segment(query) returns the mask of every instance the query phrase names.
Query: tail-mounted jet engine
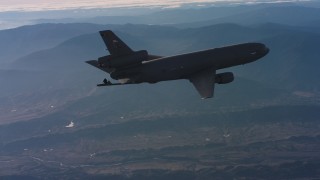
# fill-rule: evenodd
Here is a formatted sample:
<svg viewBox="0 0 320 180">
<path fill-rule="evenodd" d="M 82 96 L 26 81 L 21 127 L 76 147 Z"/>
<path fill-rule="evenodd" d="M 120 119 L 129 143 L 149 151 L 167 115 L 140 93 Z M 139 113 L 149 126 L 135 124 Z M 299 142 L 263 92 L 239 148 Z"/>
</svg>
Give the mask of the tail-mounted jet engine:
<svg viewBox="0 0 320 180">
<path fill-rule="evenodd" d="M 215 83 L 220 84 L 226 84 L 231 82 L 234 80 L 234 76 L 233 73 L 229 72 L 225 72 L 225 73 L 216 74 L 215 79 Z"/>
<path fill-rule="evenodd" d="M 148 59 L 149 56 L 147 51 L 146 50 L 142 50 L 140 51 L 135 52 L 132 54 L 118 57 L 114 57 L 113 55 L 104 56 L 99 58 L 98 61 L 100 67 L 117 68 L 119 68 L 129 66 L 135 64 L 139 64 L 143 61 L 149 60 Z"/>
</svg>

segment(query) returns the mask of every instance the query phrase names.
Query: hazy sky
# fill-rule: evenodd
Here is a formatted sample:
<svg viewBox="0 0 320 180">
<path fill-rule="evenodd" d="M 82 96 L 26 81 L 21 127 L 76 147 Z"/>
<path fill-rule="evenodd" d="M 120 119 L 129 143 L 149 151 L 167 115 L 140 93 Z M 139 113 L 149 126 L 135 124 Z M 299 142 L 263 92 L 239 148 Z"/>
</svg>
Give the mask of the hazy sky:
<svg viewBox="0 0 320 180">
<path fill-rule="evenodd" d="M 7 11 L 16 11 L 22 10 L 26 11 L 43 10 L 63 9 L 84 8 L 94 8 L 121 7 L 144 6 L 165 6 L 174 7 L 178 6 L 182 4 L 191 3 L 198 2 L 196 3 L 209 2 L 219 2 L 223 1 L 240 2 L 244 2 L 269 1 L 273 1 L 271 0 L 0 0 L 0 12 Z M 290 1 L 299 1 L 297 0 L 287 0 Z M 273 0 L 278 2 L 280 0 Z"/>
<path fill-rule="evenodd" d="M 202 2 L 211 2 L 222 1 L 220 0 L 160 0 L 162 1 L 156 0 L 0 0 L 0 11 L 23 10 L 39 10 L 58 9 L 81 8 L 113 7 L 148 6 L 177 6 L 183 3 Z"/>
</svg>

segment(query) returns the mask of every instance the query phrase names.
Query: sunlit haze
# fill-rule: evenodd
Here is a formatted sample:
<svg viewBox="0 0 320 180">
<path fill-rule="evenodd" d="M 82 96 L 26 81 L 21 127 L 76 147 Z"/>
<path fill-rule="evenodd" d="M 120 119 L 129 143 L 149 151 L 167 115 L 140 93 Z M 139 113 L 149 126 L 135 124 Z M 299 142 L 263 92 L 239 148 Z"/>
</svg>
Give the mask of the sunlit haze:
<svg viewBox="0 0 320 180">
<path fill-rule="evenodd" d="M 277 2 L 279 1 L 265 0 L 206 0 L 164 0 L 160 1 L 156 0 L 119 0 L 115 1 L 107 0 L 67 0 L 69 1 L 61 0 L 13 0 L 7 1 L 9 0 L 0 0 L 0 12 L 9 11 L 32 11 L 51 10 L 70 9 L 81 8 L 85 9 L 94 8 L 103 8 L 126 7 L 147 7 L 145 6 L 154 7 L 178 7 L 184 4 L 195 3 L 203 3 L 226 2 L 230 2 L 234 3 L 247 2 L 251 3 L 258 2 Z M 288 1 L 298 1 L 296 0 L 285 0 Z"/>
<path fill-rule="evenodd" d="M 53 10 L 62 9 L 85 8 L 99 8 L 122 7 L 133 7 L 156 6 L 179 6 L 182 4 L 192 3 L 197 2 L 197 3 L 206 2 L 217 2 L 217 0 L 186 0 L 182 1 L 176 0 L 164 0 L 160 1 L 156 0 L 121 0 L 115 1 L 107 0 L 73 0 L 69 1 L 61 0 L 27 0 L 29 1 L 21 0 L 13 0 L 9 1 L 1 0 L 0 11 L 13 11 L 22 10 L 32 11 L 39 10 Z"/>
</svg>

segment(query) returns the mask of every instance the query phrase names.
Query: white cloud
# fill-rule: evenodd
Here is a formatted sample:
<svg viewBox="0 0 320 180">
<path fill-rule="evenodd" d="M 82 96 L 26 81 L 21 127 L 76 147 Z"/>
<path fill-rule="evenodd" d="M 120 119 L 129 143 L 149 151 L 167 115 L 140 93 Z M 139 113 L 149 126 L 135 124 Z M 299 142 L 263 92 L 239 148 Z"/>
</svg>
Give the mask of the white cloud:
<svg viewBox="0 0 320 180">
<path fill-rule="evenodd" d="M 71 120 L 70 124 L 69 124 L 64 127 L 69 128 L 73 128 L 74 126 L 74 122 L 72 121 Z"/>
<path fill-rule="evenodd" d="M 92 8 L 100 8 L 123 7 L 140 7 L 151 6 L 155 7 L 159 6 L 170 7 L 178 7 L 183 4 L 194 3 L 204 3 L 225 2 L 237 3 L 260 2 L 277 2 L 277 0 L 182 0 L 160 0 L 162 1 L 156 0 L 116 0 L 118 1 L 110 0 L 67 0 L 69 1 L 63 0 L 9 0 L 11 1 L 5 0 L 0 0 L 0 12 L 9 11 L 32 11 L 49 10 L 70 9 L 81 8 L 85 9 Z M 296 0 L 287 0 L 290 1 L 298 1 Z"/>
</svg>

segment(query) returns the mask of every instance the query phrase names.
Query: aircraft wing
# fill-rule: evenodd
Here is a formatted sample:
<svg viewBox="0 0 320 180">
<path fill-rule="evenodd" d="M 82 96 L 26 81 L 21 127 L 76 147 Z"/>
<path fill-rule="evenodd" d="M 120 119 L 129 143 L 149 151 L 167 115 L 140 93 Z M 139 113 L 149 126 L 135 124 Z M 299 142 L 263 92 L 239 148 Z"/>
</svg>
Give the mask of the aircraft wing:
<svg viewBox="0 0 320 180">
<path fill-rule="evenodd" d="M 205 70 L 204 70 L 197 73 L 191 76 L 189 79 L 195 87 L 203 99 L 209 98 L 213 97 L 214 92 L 215 78 L 216 71 L 212 68 L 210 68 Z"/>
<path fill-rule="evenodd" d="M 100 34 L 104 42 L 107 47 L 107 48 L 111 55 L 116 56 L 114 57 L 120 56 L 132 54 L 135 52 L 129 47 L 118 37 L 110 30 L 105 30 L 107 31 L 100 31 Z"/>
</svg>

